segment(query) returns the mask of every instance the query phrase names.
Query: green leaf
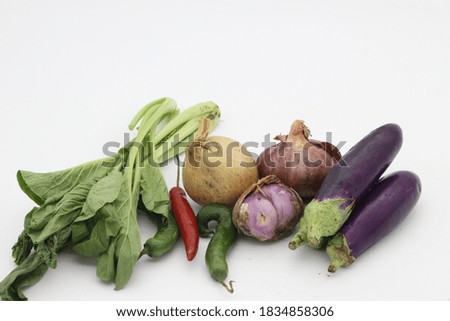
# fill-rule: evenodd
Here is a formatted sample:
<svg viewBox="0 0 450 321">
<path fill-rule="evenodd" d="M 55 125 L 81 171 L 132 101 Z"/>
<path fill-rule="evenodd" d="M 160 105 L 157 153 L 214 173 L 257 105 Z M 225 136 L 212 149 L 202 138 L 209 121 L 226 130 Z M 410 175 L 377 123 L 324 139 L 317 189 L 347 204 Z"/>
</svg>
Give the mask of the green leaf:
<svg viewBox="0 0 450 321">
<path fill-rule="evenodd" d="M 19 185 L 23 191 L 31 199 L 39 205 L 43 205 L 51 196 L 51 203 L 59 201 L 62 197 L 81 182 L 88 181 L 94 181 L 99 180 L 108 174 L 113 168 L 106 158 L 77 166 L 72 168 L 60 171 L 48 173 L 37 173 L 26 171 L 18 171 L 17 178 Z"/>
<path fill-rule="evenodd" d="M 90 230 L 87 222 L 85 221 L 81 221 L 83 222 L 79 222 L 73 223 L 71 229 L 72 229 L 71 238 L 73 244 L 76 245 L 86 240 L 90 235 L 92 231 Z"/>
<path fill-rule="evenodd" d="M 99 255 L 107 250 L 109 245 L 109 237 L 106 233 L 105 218 L 99 218 L 96 223 L 88 240 L 85 241 L 74 246 L 73 249 L 78 253 L 84 256 L 90 257 L 94 257 Z"/>
<path fill-rule="evenodd" d="M 97 265 L 97 275 L 102 281 L 109 282 L 114 280 L 116 276 L 115 248 L 116 243 L 114 239 L 109 246 L 108 251 L 102 254 L 99 258 Z"/>
<path fill-rule="evenodd" d="M 139 258 L 141 250 L 141 236 L 137 233 L 128 233 L 120 236 L 117 242 L 116 250 L 115 255 L 117 259 L 117 270 L 115 278 L 115 289 L 118 290 L 122 289 L 128 283 L 131 278 L 134 268 Z M 132 228 L 137 228 L 137 222 L 135 227 Z M 135 225 L 133 222 L 131 225 Z"/>
<path fill-rule="evenodd" d="M 116 209 L 113 204 L 107 204 L 102 208 L 100 209 L 95 217 L 96 222 L 91 232 L 87 231 L 88 234 L 87 239 L 74 246 L 74 250 L 79 254 L 90 257 L 98 256 L 107 250 L 109 246 L 111 237 L 115 237 L 119 232 L 122 227 L 122 223 L 118 218 Z M 80 223 L 78 221 L 75 225 Z M 85 234 L 86 230 L 83 231 Z"/>
<path fill-rule="evenodd" d="M 12 255 L 16 264 L 19 265 L 29 256 L 34 245 L 31 239 L 28 235 L 25 230 L 19 235 L 17 242 L 14 245 L 12 249 Z"/>
<path fill-rule="evenodd" d="M 52 209 L 51 213 L 46 213 L 46 218 L 47 222 L 40 232 L 33 227 L 33 231 L 29 230 L 29 235 L 36 244 L 42 242 L 52 235 L 72 224 L 73 221 L 78 217 L 85 202 L 88 194 L 94 182 L 82 182 L 66 194 L 63 197 Z M 32 223 L 37 219 L 34 218 L 40 214 L 40 208 L 32 217 Z"/>
<path fill-rule="evenodd" d="M 43 242 L 39 243 L 36 248 L 36 253 L 43 261 L 48 266 L 52 268 L 56 268 L 57 260 L 59 251 L 68 244 L 69 239 L 70 241 L 71 230 L 70 226 L 63 229 L 56 234 L 50 237 Z"/>
<path fill-rule="evenodd" d="M 71 234 L 71 228 L 65 228 L 45 241 L 37 245 L 36 251 L 32 253 L 15 268 L 0 284 L 0 298 L 3 300 L 28 300 L 22 291 L 23 288 L 37 283 L 41 279 L 48 269 L 48 267 L 55 268 L 56 264 L 57 254 L 62 248 L 66 246 Z"/>
<path fill-rule="evenodd" d="M 42 229 L 47 225 L 50 220 L 56 213 L 57 207 L 57 203 L 52 203 L 50 204 L 45 204 L 38 208 L 36 208 L 29 213 L 26 224 L 25 223 L 25 228 L 27 232 L 31 238 L 37 237 Z"/>
<path fill-rule="evenodd" d="M 114 206 L 110 204 L 107 204 L 106 206 L 102 208 L 100 212 L 101 213 L 100 215 L 104 216 L 105 220 L 106 233 L 108 237 L 113 237 L 117 235 L 122 227 L 122 223 L 118 217 L 116 210 Z"/>
<path fill-rule="evenodd" d="M 142 192 L 141 196 L 144 204 L 148 211 L 163 215 L 164 217 L 168 217 L 170 208 L 170 202 L 168 189 L 160 168 L 151 165 L 146 161 L 144 167 L 141 171 L 141 186 Z"/>
<path fill-rule="evenodd" d="M 26 231 L 29 227 L 31 223 L 32 219 L 32 217 L 39 208 L 40 207 L 33 207 L 31 211 L 28 213 L 27 214 L 24 219 L 24 228 Z"/>
<path fill-rule="evenodd" d="M 21 278 L 17 278 L 14 287 L 15 285 L 15 291 L 17 294 L 19 300 L 27 300 L 27 298 L 23 293 L 22 289 L 33 285 L 40 281 L 44 275 L 48 270 L 48 266 L 44 264 L 39 264 L 36 268 L 28 273 L 25 277 L 23 275 Z"/>
<path fill-rule="evenodd" d="M 76 223 L 77 222 L 88 219 L 94 216 L 96 212 L 106 205 L 107 203 L 111 203 L 116 200 L 120 192 L 121 188 L 122 179 L 123 173 L 117 170 L 114 170 L 104 177 L 97 182 L 91 189 L 87 197 L 86 202 L 83 207 L 82 214 L 76 219 Z"/>
<path fill-rule="evenodd" d="M 36 253 L 33 253 L 28 257 L 18 266 L 12 271 L 9 274 L 0 284 L 0 298 L 5 301 L 24 301 L 28 299 L 26 297 L 21 290 L 25 287 L 30 286 L 36 283 L 41 279 L 48 269 L 48 267 Z"/>
<path fill-rule="evenodd" d="M 139 257 L 142 248 L 140 231 L 137 221 L 137 205 L 139 198 L 139 190 L 135 191 L 129 189 L 129 178 L 130 172 L 126 171 L 123 179 L 121 192 L 114 203 L 121 226 L 119 233 L 115 238 L 116 243 L 115 250 L 115 256 L 117 263 L 115 281 L 116 289 L 118 290 L 124 287 L 130 279 L 135 265 Z"/>
</svg>

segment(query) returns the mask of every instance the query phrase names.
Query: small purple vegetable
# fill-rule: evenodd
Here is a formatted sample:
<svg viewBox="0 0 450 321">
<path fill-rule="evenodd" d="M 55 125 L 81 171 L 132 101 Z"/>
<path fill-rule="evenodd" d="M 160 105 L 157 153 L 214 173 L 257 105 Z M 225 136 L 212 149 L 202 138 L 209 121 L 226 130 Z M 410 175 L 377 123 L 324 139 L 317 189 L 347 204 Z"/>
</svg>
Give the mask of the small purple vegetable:
<svg viewBox="0 0 450 321">
<path fill-rule="evenodd" d="M 247 190 L 238 200 L 233 210 L 233 222 L 239 231 L 247 235 L 255 238 L 261 241 L 276 240 L 286 237 L 292 232 L 304 211 L 304 205 L 300 196 L 291 188 L 281 183 L 278 177 L 272 175 L 261 179 Z"/>
<path fill-rule="evenodd" d="M 421 183 L 419 177 L 414 173 L 407 171 L 399 171 L 384 178 L 378 183 L 374 187 L 361 202 L 357 204 L 351 216 L 338 233 L 329 242 L 326 249 L 331 261 L 328 271 L 333 273 L 340 267 L 344 267 L 351 264 L 370 247 L 396 228 L 405 218 L 411 211 L 419 199 L 421 192 Z"/>
<path fill-rule="evenodd" d="M 305 243 L 315 249 L 322 247 L 326 237 L 333 236 L 347 220 L 357 199 L 363 196 L 379 179 L 398 153 L 402 144 L 402 130 L 397 124 L 387 124 L 374 130 L 355 145 L 342 158 L 328 173 L 317 195 L 305 208 L 305 213 L 300 222 L 299 230 L 288 246 L 293 250 Z"/>
</svg>

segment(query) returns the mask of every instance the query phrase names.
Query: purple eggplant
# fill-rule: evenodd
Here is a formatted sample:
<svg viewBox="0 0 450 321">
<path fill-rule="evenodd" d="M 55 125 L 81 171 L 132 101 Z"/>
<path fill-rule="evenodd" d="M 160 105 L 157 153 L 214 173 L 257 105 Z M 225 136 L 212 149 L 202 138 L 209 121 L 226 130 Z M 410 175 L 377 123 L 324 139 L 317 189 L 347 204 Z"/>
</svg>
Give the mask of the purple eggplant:
<svg viewBox="0 0 450 321">
<path fill-rule="evenodd" d="M 340 267 L 344 267 L 351 264 L 362 254 L 369 248 L 397 227 L 411 211 L 416 204 L 421 194 L 421 183 L 419 177 L 414 173 L 407 171 L 399 171 L 384 178 L 356 205 L 353 213 L 341 229 L 328 243 L 326 251 L 331 260 L 328 272 L 334 272 Z"/>
<path fill-rule="evenodd" d="M 394 159 L 402 145 L 402 130 L 397 124 L 387 124 L 374 130 L 361 140 L 346 153 L 337 164 L 333 166 L 326 177 L 314 199 L 306 206 L 304 215 L 301 219 L 299 229 L 289 246 L 292 250 L 305 243 L 315 249 L 322 247 L 326 238 L 335 234 L 349 217 L 356 201 L 369 191 L 378 180 Z"/>
</svg>

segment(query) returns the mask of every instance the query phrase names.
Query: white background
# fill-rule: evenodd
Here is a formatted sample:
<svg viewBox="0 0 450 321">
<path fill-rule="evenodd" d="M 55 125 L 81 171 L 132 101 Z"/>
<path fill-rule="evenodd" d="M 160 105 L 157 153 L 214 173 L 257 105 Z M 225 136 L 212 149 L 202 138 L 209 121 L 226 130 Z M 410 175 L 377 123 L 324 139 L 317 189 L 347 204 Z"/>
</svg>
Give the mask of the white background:
<svg viewBox="0 0 450 321">
<path fill-rule="evenodd" d="M 450 300 L 450 239 L 449 186 L 450 28 L 450 2 L 433 0 L 345 1 L 166 1 L 0 1 L 0 133 L 2 138 L 0 175 L 1 181 L 0 205 L 0 279 L 15 267 L 9 251 L 22 229 L 23 217 L 33 205 L 19 189 L 14 176 L 19 168 L 40 172 L 59 170 L 102 157 L 102 145 L 109 141 L 120 141 L 129 121 L 144 104 L 159 97 L 170 96 L 183 108 L 211 99 L 221 107 L 223 118 L 215 133 L 246 142 L 261 142 L 265 134 L 287 133 L 293 119 L 303 119 L 311 129 L 313 138 L 324 140 L 327 132 L 333 132 L 333 142 L 347 141 L 342 150 L 346 151 L 372 129 L 389 122 L 398 123 L 404 130 L 404 145 L 388 172 L 405 169 L 415 171 L 422 179 L 423 193 L 418 205 L 398 229 L 359 258 L 352 266 L 333 275 L 327 274 L 328 259 L 325 253 L 306 248 L 291 252 L 287 246 L 289 239 L 265 244 L 241 237 L 229 256 L 230 278 L 235 280 L 235 294 L 231 295 L 209 277 L 203 258 L 208 240 L 201 240 L 197 260 L 188 264 L 181 241 L 168 256 L 156 261 L 145 259 L 139 262 L 128 287 L 118 292 L 95 277 L 95 262 L 67 251 L 61 254 L 56 271 L 51 269 L 38 284 L 24 291 L 31 300 L 402 300 Z M 143 238 L 150 237 L 155 230 L 147 220 L 141 218 Z M 163 169 L 169 186 L 175 184 L 175 166 Z"/>
</svg>

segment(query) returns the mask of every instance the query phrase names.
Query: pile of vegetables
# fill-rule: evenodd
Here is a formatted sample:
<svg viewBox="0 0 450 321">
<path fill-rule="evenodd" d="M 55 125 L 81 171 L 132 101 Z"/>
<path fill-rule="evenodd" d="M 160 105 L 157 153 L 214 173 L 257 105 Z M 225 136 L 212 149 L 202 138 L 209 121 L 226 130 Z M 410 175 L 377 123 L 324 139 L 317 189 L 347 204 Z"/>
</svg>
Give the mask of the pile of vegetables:
<svg viewBox="0 0 450 321">
<path fill-rule="evenodd" d="M 402 131 L 397 124 L 387 124 L 372 131 L 342 156 L 337 148 L 330 143 L 309 139 L 310 132 L 303 121 L 297 120 L 292 124 L 289 135 L 280 135 L 276 137 L 280 142 L 274 146 L 268 148 L 259 155 L 257 162 L 259 180 L 253 184 L 251 179 L 236 183 L 225 178 L 232 176 L 230 167 L 219 167 L 211 169 L 205 157 L 198 158 L 195 179 L 184 180 L 191 190 L 204 191 L 204 196 L 199 203 L 204 204 L 220 203 L 220 199 L 209 195 L 211 187 L 226 194 L 228 185 L 249 186 L 232 206 L 232 221 L 240 233 L 262 241 L 272 241 L 288 237 L 298 224 L 298 230 L 288 246 L 293 250 L 304 244 L 315 249 L 325 249 L 331 260 L 329 272 L 335 272 L 337 268 L 350 265 L 356 258 L 390 232 L 410 213 L 420 196 L 421 186 L 419 178 L 411 172 L 405 171 L 397 172 L 379 180 L 399 151 L 402 144 Z M 252 177 L 251 167 L 240 166 L 242 173 L 246 169 L 245 177 Z M 223 140 L 217 150 L 226 150 L 228 142 Z M 230 206 L 228 201 L 221 204 Z M 308 201 L 306 208 L 303 204 Z"/>
<path fill-rule="evenodd" d="M 137 209 L 141 201 L 147 211 L 161 215 L 167 222 L 167 228 L 173 230 L 170 217 L 170 200 L 165 181 L 158 166 L 151 166 L 172 158 L 183 151 L 187 142 L 192 139 L 198 128 L 202 119 L 208 118 L 211 128 L 217 124 L 220 116 L 220 111 L 217 105 L 211 102 L 201 103 L 180 114 L 174 99 L 162 98 L 147 105 L 135 116 L 128 128 L 133 131 L 139 123 L 137 135 L 134 140 L 120 151 L 116 157 L 97 160 L 66 170 L 45 174 L 19 171 L 17 177 L 20 187 L 37 205 L 25 216 L 24 229 L 13 248 L 13 257 L 17 266 L 0 284 L 0 297 L 4 300 L 26 300 L 22 288 L 37 283 L 49 267 L 55 269 L 59 252 L 66 247 L 71 247 L 82 256 L 97 257 L 97 276 L 102 280 L 115 283 L 115 289 L 122 289 L 130 280 L 134 268 L 143 251 L 143 247 L 137 219 Z M 161 250 L 155 241 L 148 241 L 143 253 L 156 254 Z"/>
<path fill-rule="evenodd" d="M 419 199 L 421 191 L 420 179 L 414 173 L 406 171 L 397 172 L 380 179 L 399 151 L 402 144 L 402 130 L 397 124 L 387 124 L 372 131 L 355 145 L 330 170 L 313 200 L 306 206 L 304 216 L 300 219 L 299 229 L 288 246 L 293 250 L 304 244 L 316 249 L 325 247 L 331 261 L 328 271 L 334 273 L 338 268 L 352 264 L 356 258 L 394 229 L 410 212 Z"/>
<path fill-rule="evenodd" d="M 136 263 L 144 255 L 156 258 L 166 254 L 174 247 L 180 235 L 184 243 L 188 262 L 194 260 L 198 252 L 200 237 L 211 237 L 205 253 L 206 266 L 211 278 L 233 293 L 233 281 L 226 283 L 229 271 L 226 258 L 240 234 L 265 242 L 276 241 L 290 236 L 299 226 L 288 246 L 293 250 L 304 244 L 315 249 L 324 249 L 330 258 L 329 273 L 351 264 L 370 247 L 392 231 L 412 210 L 420 197 L 421 183 L 417 175 L 408 171 L 401 171 L 382 177 L 400 150 L 402 143 L 402 131 L 397 124 L 387 124 L 372 131 L 344 155 L 331 143 L 310 139 L 310 131 L 303 121 L 294 121 L 288 135 L 278 135 L 279 144 L 265 149 L 256 161 L 244 146 L 232 138 L 208 135 L 219 122 L 220 111 L 216 104 L 209 102 L 199 104 L 180 113 L 173 99 L 163 98 L 146 105 L 129 124 L 129 130 L 138 129 L 135 139 L 121 149 L 116 156 L 98 160 L 66 170 L 50 173 L 17 172 L 19 187 L 37 204 L 25 217 L 23 230 L 13 248 L 13 257 L 17 266 L 0 284 L 1 300 L 27 300 L 22 288 L 37 283 L 49 268 L 56 268 L 58 254 L 68 246 L 81 255 L 97 258 L 97 276 L 104 281 L 114 282 L 116 290 L 123 288 L 129 281 Z M 182 174 L 183 186 L 180 186 L 180 166 L 178 166 L 177 185 L 169 191 L 158 165 L 184 152 L 185 160 Z M 143 245 L 137 220 L 138 210 L 152 218 L 158 225 L 158 232 Z M 203 206 L 196 216 L 187 197 Z"/>
<path fill-rule="evenodd" d="M 289 246 L 293 250 L 304 243 L 314 248 L 320 248 L 327 237 L 334 235 L 349 217 L 356 201 L 371 189 L 394 159 L 400 149 L 402 142 L 402 133 L 400 127 L 394 124 L 388 124 L 373 131 L 359 142 L 339 161 L 338 165 L 332 168 L 323 182 L 320 189 L 314 199 L 306 207 L 304 216 L 301 220 L 299 230 Z"/>
</svg>

